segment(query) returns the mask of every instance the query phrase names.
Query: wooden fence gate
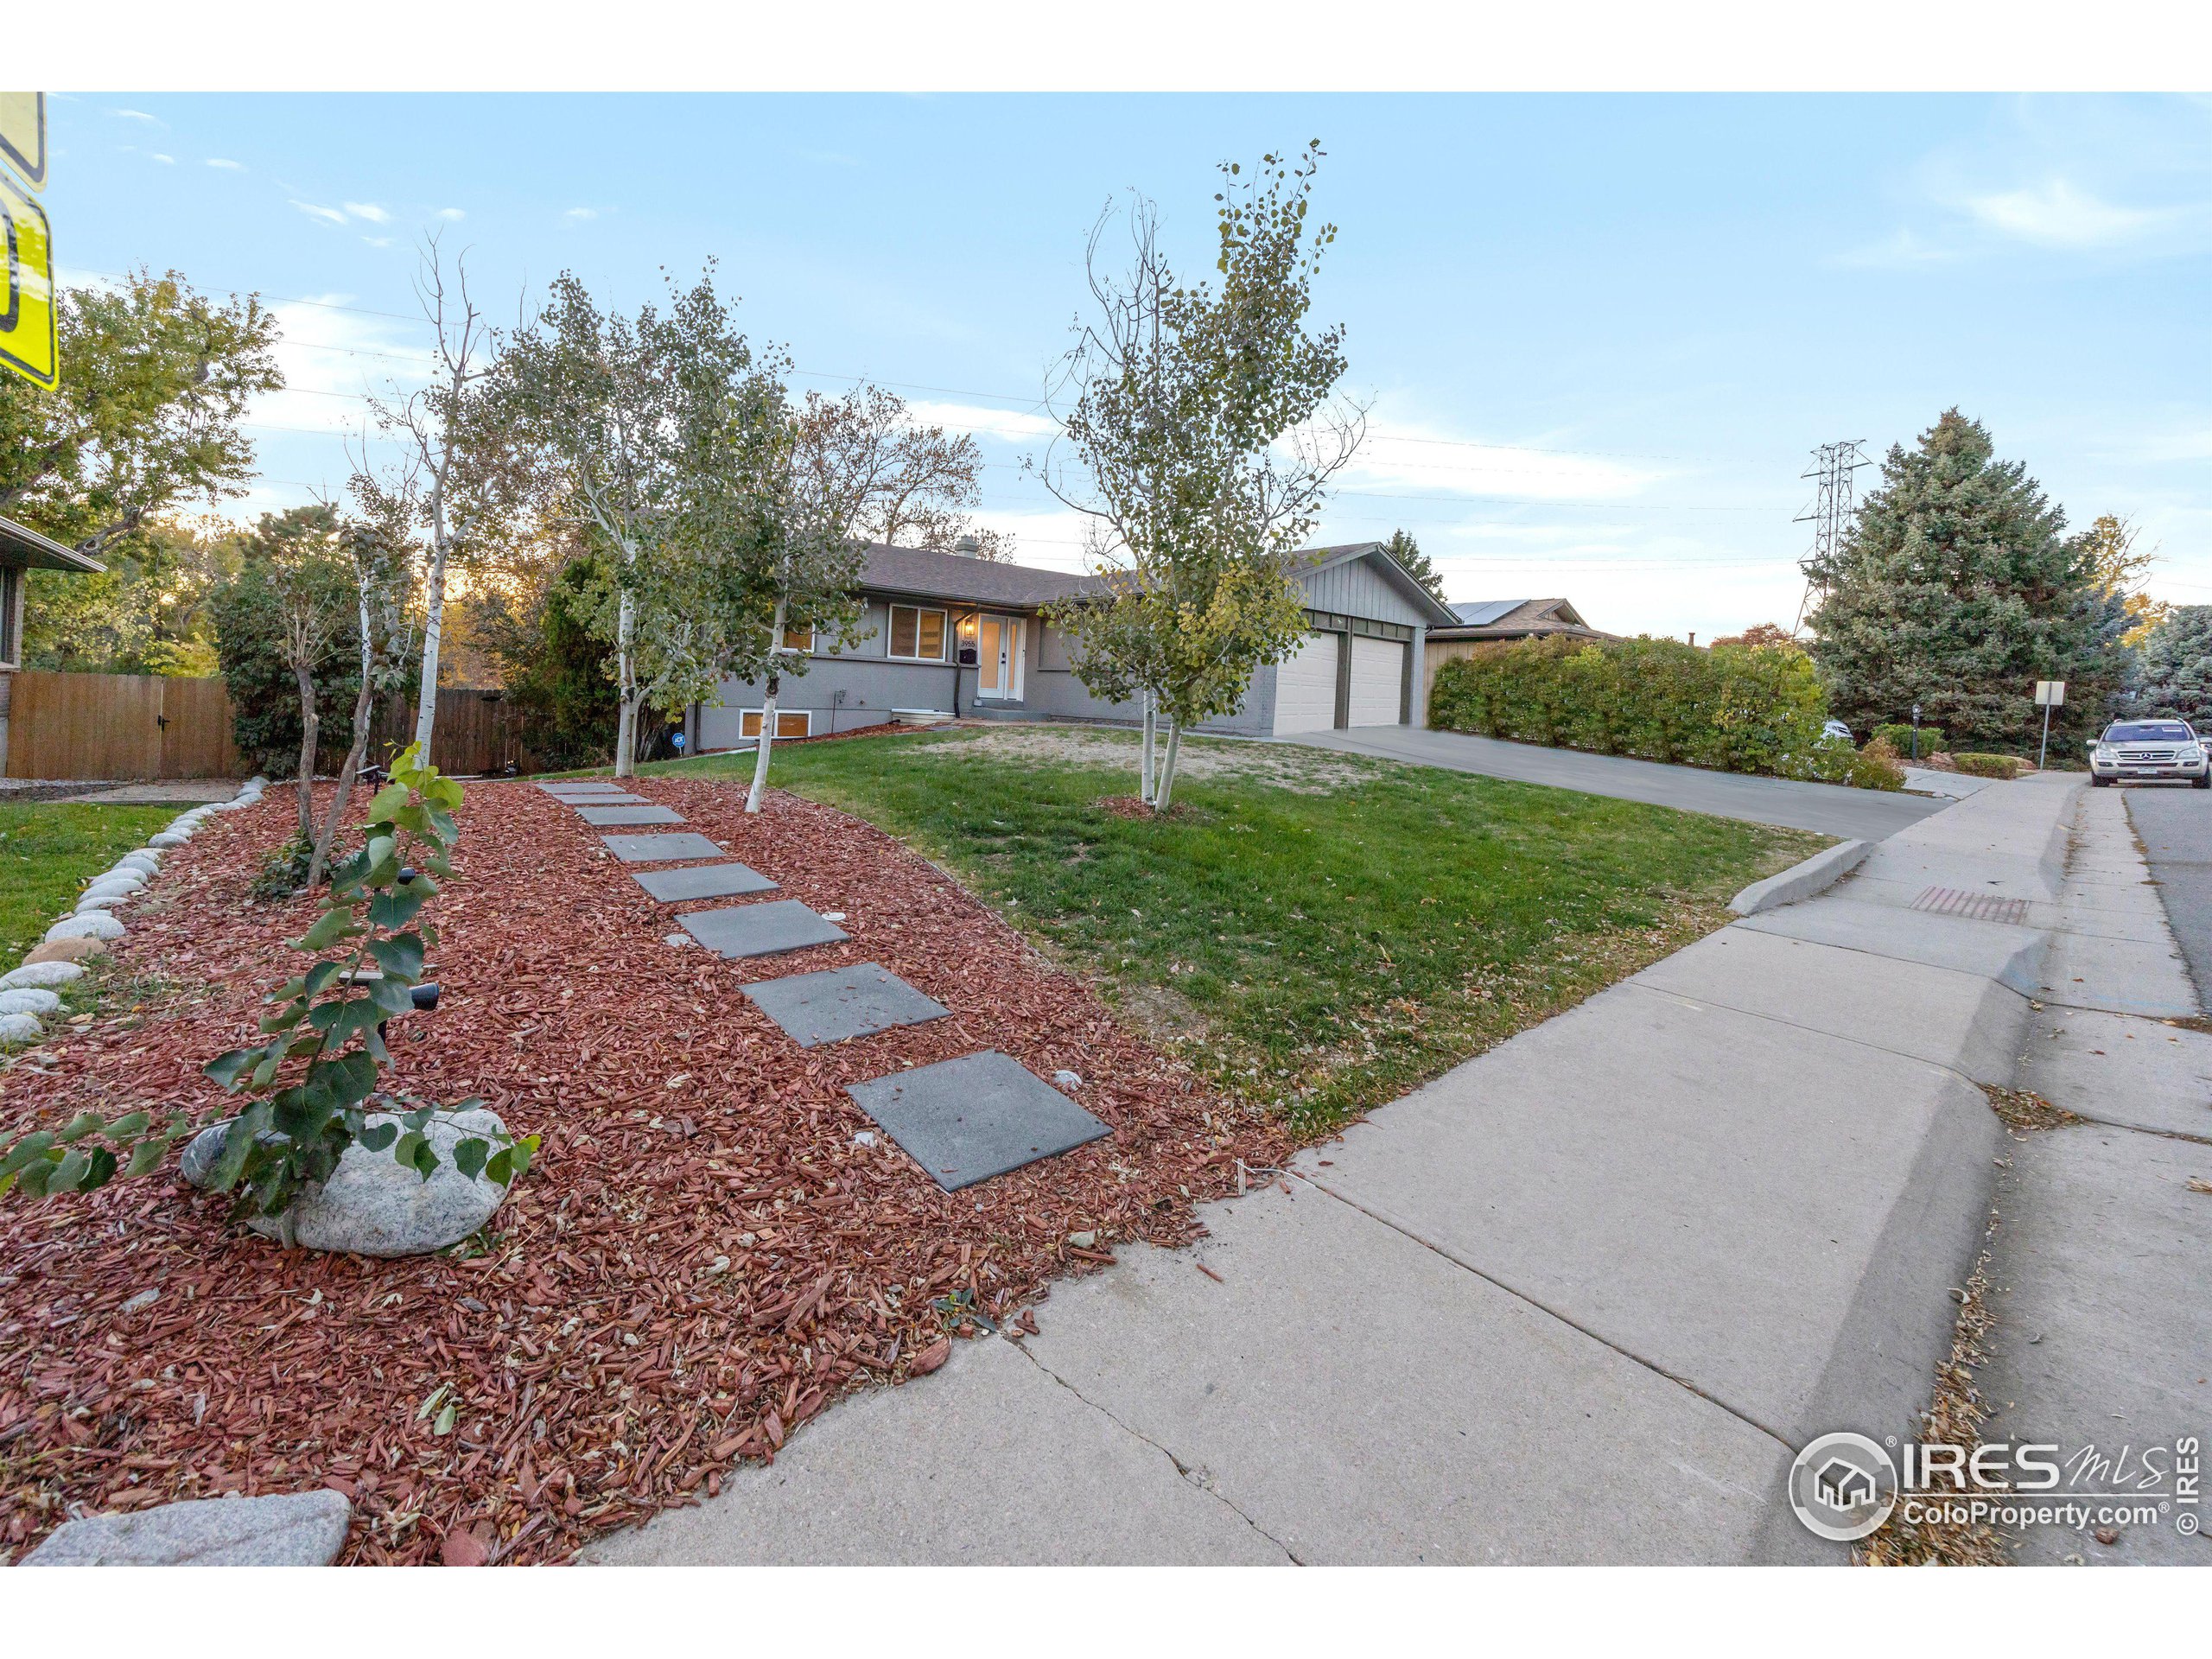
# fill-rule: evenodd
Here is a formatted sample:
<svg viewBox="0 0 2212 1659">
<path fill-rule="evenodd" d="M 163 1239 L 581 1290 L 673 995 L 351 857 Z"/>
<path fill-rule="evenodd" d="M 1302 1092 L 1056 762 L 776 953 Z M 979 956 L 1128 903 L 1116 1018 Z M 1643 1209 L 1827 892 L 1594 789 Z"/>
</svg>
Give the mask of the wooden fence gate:
<svg viewBox="0 0 2212 1659">
<path fill-rule="evenodd" d="M 239 776 L 245 768 L 234 743 L 232 708 L 222 679 L 30 671 L 15 673 L 10 701 L 6 776 L 21 779 L 138 780 Z"/>
<path fill-rule="evenodd" d="M 499 690 L 442 686 L 438 692 L 432 747 L 431 762 L 448 776 L 467 776 L 499 772 L 511 765 L 524 769 L 528 763 L 521 722 L 512 705 Z M 412 741 L 416 711 L 412 701 L 394 700 L 381 709 L 372 728 L 372 754 L 378 757 L 398 751 Z"/>
</svg>

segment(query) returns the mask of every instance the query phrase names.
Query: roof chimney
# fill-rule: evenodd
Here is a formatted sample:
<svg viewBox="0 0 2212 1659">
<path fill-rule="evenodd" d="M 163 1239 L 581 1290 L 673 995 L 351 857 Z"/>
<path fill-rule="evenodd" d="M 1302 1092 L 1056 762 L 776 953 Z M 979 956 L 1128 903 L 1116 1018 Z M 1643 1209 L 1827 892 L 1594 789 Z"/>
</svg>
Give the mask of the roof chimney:
<svg viewBox="0 0 2212 1659">
<path fill-rule="evenodd" d="M 951 551 L 962 556 L 972 557 L 978 556 L 981 550 L 981 543 L 977 537 L 971 534 L 965 534 L 957 538 L 953 544 Z"/>
</svg>

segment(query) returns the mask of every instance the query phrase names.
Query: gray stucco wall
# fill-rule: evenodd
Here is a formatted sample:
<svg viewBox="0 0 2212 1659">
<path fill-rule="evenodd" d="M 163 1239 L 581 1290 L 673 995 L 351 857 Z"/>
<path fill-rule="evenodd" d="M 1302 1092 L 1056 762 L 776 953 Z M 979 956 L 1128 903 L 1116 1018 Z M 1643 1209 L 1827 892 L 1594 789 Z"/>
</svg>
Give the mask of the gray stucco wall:
<svg viewBox="0 0 2212 1659">
<path fill-rule="evenodd" d="M 809 712 L 816 735 L 884 722 L 896 709 L 955 709 L 964 717 L 1074 720 L 1135 723 L 1141 716 L 1136 703 L 1108 702 L 1091 694 L 1073 671 L 1065 639 L 1039 616 L 1027 617 L 1026 663 L 1020 698 L 978 700 L 976 669 L 893 661 L 888 658 L 889 600 L 870 596 L 844 650 L 833 656 L 823 641 L 801 674 L 784 673 L 779 694 L 779 710 Z M 1356 559 L 1303 577 L 1307 606 L 1313 610 L 1411 627 L 1411 723 L 1425 722 L 1424 613 L 1367 561 Z M 697 741 L 702 750 L 729 748 L 741 741 L 741 710 L 760 708 L 765 697 L 760 683 L 724 681 L 718 702 L 700 709 Z M 1202 728 L 1206 731 L 1256 736 L 1271 734 L 1275 707 L 1276 670 L 1270 664 L 1256 671 L 1243 703 L 1235 714 Z M 950 628 L 975 606 L 944 604 Z"/>
</svg>

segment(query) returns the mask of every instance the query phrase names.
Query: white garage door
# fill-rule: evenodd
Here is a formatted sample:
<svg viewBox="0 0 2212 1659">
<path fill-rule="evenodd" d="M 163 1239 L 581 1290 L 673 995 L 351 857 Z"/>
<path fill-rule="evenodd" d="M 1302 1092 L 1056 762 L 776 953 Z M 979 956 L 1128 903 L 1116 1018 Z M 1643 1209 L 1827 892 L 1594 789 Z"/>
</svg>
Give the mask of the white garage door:
<svg viewBox="0 0 2212 1659">
<path fill-rule="evenodd" d="M 1296 654 L 1279 665 L 1274 733 L 1277 735 L 1330 729 L 1334 728 L 1339 635 L 1318 632 L 1309 635 Z"/>
<path fill-rule="evenodd" d="M 1353 637 L 1349 703 L 1349 724 L 1353 727 L 1400 723 L 1403 676 L 1407 646 L 1404 643 L 1357 636 Z"/>
</svg>

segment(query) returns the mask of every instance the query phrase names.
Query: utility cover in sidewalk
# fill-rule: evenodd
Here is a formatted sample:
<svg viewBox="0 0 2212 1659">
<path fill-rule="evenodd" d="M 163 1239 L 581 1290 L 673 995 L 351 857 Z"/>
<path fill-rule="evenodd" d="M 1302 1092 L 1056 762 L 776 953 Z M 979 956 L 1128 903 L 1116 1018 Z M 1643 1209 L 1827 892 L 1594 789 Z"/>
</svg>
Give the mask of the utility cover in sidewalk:
<svg viewBox="0 0 2212 1659">
<path fill-rule="evenodd" d="M 734 861 L 718 865 L 632 873 L 632 877 L 652 897 L 664 904 L 748 894 L 776 889 L 779 884 L 742 863 Z"/>
<path fill-rule="evenodd" d="M 711 859 L 722 857 L 724 850 L 705 836 L 691 832 L 645 835 L 607 835 L 600 839 L 617 858 L 626 862 L 662 862 Z"/>
<path fill-rule="evenodd" d="M 726 957 L 739 958 L 769 955 L 846 939 L 845 932 L 798 900 L 783 900 L 687 913 L 677 918 L 679 925 L 702 944 Z"/>
<path fill-rule="evenodd" d="M 1111 1132 L 1109 1126 L 1046 1084 L 1009 1055 L 991 1051 L 847 1086 L 857 1103 L 946 1191 L 954 1191 L 1103 1138 Z"/>
<path fill-rule="evenodd" d="M 881 965 L 871 962 L 850 968 L 794 976 L 746 986 L 744 993 L 800 1046 L 809 1047 L 947 1017 L 950 1011 Z"/>
<path fill-rule="evenodd" d="M 604 827 L 677 823 L 686 821 L 671 808 L 659 805 L 624 806 L 620 805 L 600 806 L 578 805 L 576 810 L 587 823 Z"/>
</svg>

